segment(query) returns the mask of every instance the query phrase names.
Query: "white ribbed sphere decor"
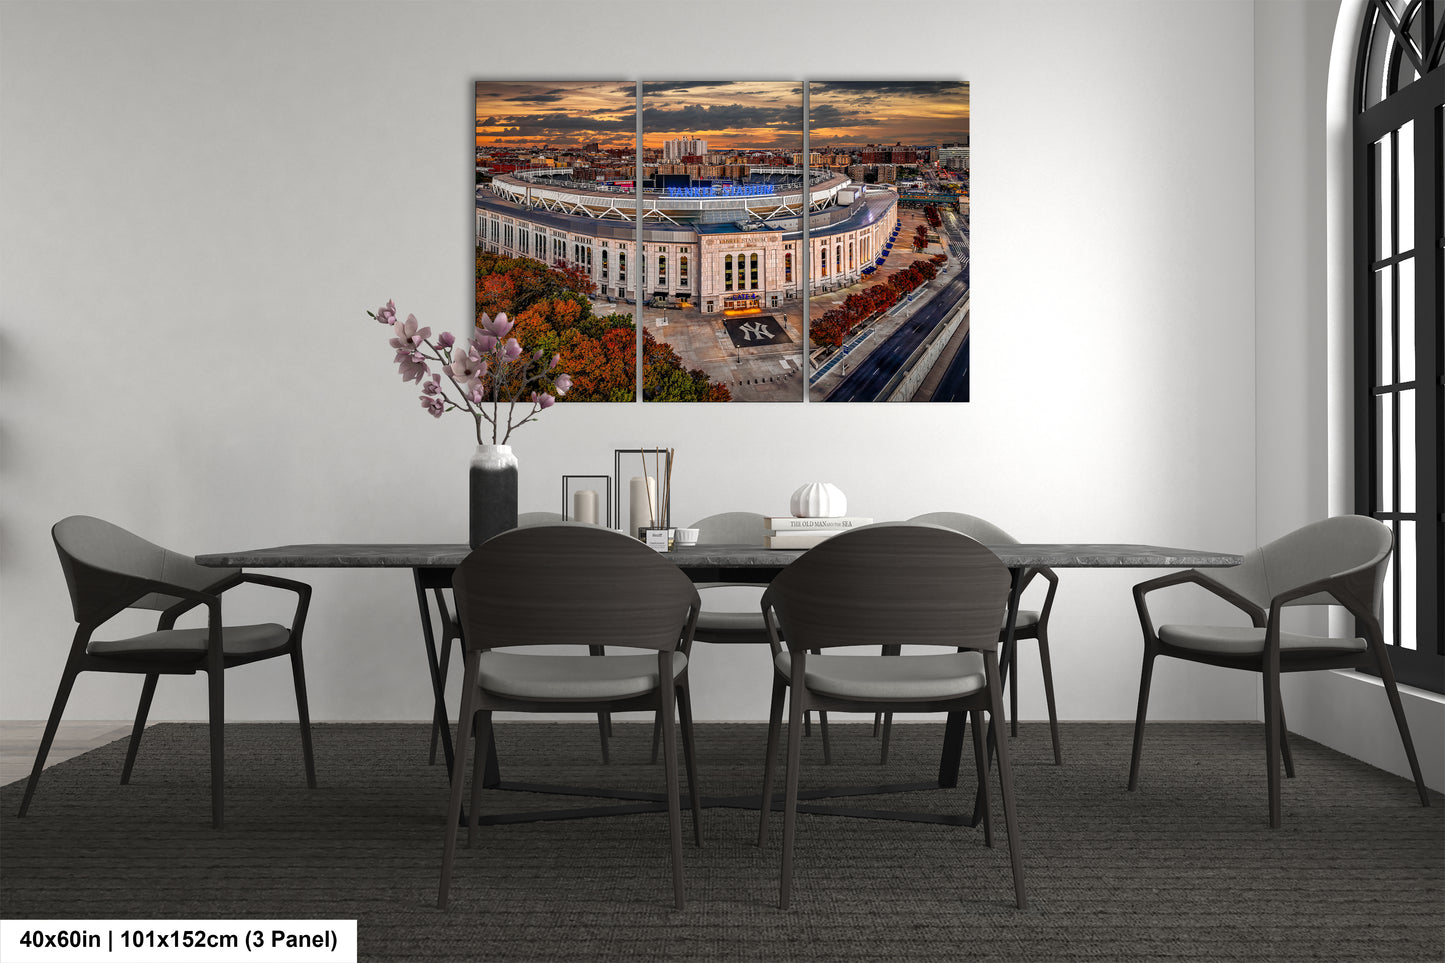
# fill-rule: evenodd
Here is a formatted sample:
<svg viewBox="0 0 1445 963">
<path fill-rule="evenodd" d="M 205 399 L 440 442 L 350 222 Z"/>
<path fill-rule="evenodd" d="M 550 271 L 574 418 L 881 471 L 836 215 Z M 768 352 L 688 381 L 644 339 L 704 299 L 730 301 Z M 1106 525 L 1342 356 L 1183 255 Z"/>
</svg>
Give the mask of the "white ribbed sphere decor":
<svg viewBox="0 0 1445 963">
<path fill-rule="evenodd" d="M 791 512 L 794 517 L 807 518 L 824 518 L 841 517 L 847 514 L 847 500 L 843 492 L 834 484 L 823 482 L 813 482 L 804 485 L 795 491 L 791 498 Z"/>
</svg>

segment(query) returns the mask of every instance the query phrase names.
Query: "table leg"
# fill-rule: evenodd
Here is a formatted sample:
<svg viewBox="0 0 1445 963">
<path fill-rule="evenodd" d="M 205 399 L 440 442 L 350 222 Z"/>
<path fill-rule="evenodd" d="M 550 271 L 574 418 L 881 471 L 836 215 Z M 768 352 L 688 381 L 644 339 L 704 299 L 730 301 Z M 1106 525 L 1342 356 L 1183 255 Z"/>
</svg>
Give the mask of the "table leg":
<svg viewBox="0 0 1445 963">
<path fill-rule="evenodd" d="M 953 788 L 957 786 L 960 761 L 963 749 L 967 712 L 948 712 L 938 778 L 938 787 L 943 788 Z"/>
<path fill-rule="evenodd" d="M 447 773 L 450 779 L 454 763 L 454 751 L 452 734 L 445 702 L 445 695 L 430 607 L 426 595 L 427 588 L 422 569 L 413 570 L 424 641 L 434 696 L 434 719 L 441 738 Z"/>
</svg>

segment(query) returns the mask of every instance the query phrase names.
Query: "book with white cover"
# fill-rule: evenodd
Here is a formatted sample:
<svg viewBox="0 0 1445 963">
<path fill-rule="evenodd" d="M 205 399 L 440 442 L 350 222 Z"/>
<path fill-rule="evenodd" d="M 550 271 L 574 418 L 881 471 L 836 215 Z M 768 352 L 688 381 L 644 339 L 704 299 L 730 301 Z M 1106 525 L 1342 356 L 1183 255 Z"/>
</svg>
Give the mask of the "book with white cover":
<svg viewBox="0 0 1445 963">
<path fill-rule="evenodd" d="M 836 532 L 873 524 L 873 518 L 860 516 L 826 517 L 808 517 L 776 516 L 764 518 L 765 526 L 778 532 L 811 531 L 821 531 Z"/>
<path fill-rule="evenodd" d="M 765 547 L 772 549 L 805 549 L 810 548 L 842 532 L 842 529 L 822 531 L 818 530 L 798 531 L 765 535 Z"/>
</svg>

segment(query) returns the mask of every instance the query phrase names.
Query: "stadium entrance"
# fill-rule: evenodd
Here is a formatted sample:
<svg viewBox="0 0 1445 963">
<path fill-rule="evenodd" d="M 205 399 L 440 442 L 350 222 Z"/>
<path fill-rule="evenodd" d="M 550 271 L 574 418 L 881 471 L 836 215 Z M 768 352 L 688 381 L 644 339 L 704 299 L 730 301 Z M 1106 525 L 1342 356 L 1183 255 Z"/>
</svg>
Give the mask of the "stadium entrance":
<svg viewBox="0 0 1445 963">
<path fill-rule="evenodd" d="M 723 307 L 725 312 L 752 311 L 762 310 L 760 296 L 755 293 L 743 293 L 729 296 L 724 299 Z"/>
</svg>

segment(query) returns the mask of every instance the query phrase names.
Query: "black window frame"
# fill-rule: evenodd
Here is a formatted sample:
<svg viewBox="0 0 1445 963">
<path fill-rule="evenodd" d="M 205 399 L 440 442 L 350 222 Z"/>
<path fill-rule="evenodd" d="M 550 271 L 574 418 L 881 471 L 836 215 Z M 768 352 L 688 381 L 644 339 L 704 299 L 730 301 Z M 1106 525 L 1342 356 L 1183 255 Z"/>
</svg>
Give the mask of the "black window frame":
<svg viewBox="0 0 1445 963">
<path fill-rule="evenodd" d="M 1356 56 L 1352 132 L 1354 215 L 1354 373 L 1355 511 L 1388 523 L 1396 534 L 1396 556 L 1384 588 L 1388 647 L 1399 682 L 1445 693 L 1445 461 L 1445 289 L 1445 48 L 1445 0 L 1370 0 L 1365 9 Z M 1413 237 L 1400 237 L 1400 131 L 1410 124 L 1413 137 Z M 1398 562 L 1402 548 L 1414 551 L 1415 639 L 1402 639 L 1403 567 Z M 1414 510 L 1402 511 L 1400 476 L 1402 444 L 1414 446 Z M 1413 316 L 1401 317 L 1401 265 L 1411 266 Z M 1414 377 L 1400 372 L 1400 338 L 1414 335 Z M 1401 405 L 1414 413 L 1414 439 L 1401 439 Z M 1389 141 L 1388 170 L 1383 170 L 1376 144 Z M 1381 411 L 1389 408 L 1388 439 Z M 1384 254 L 1381 245 L 1384 231 L 1390 231 Z M 1385 174 L 1389 190 L 1379 189 Z"/>
</svg>

